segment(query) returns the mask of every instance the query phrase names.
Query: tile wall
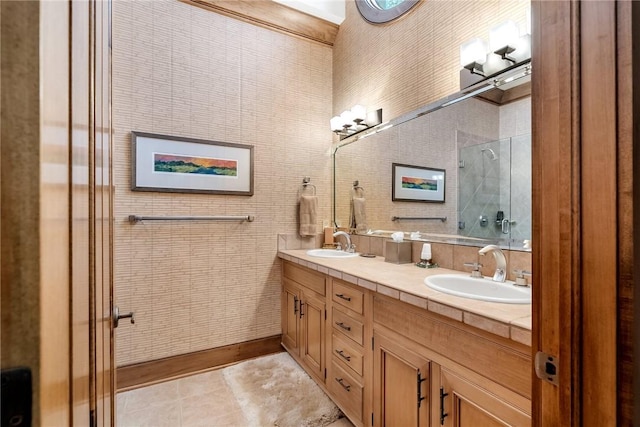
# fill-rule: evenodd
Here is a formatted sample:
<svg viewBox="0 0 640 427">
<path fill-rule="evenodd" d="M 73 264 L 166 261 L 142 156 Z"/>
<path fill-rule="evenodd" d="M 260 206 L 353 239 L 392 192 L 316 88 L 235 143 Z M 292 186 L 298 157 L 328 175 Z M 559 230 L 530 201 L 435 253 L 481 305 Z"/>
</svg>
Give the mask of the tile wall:
<svg viewBox="0 0 640 427">
<path fill-rule="evenodd" d="M 358 103 L 372 108 L 383 108 L 383 119 L 388 120 L 459 91 L 459 45 L 477 36 L 488 41 L 490 29 L 506 20 L 512 20 L 522 27 L 526 22 L 526 10 L 530 2 L 521 0 L 488 0 L 464 1 L 429 0 L 423 2 L 400 20 L 384 25 L 369 24 L 361 18 L 353 1 L 346 2 L 346 18 L 341 26 L 334 47 L 334 83 L 333 112 L 338 113 Z"/>
<path fill-rule="evenodd" d="M 330 217 L 331 193 L 330 122 L 332 90 L 332 50 L 328 47 L 264 29 L 172 0 L 119 1 L 113 2 L 113 97 L 115 213 L 115 302 L 123 312 L 135 311 L 136 325 L 123 324 L 116 332 L 116 364 L 120 366 L 280 334 L 280 271 L 277 256 L 277 233 L 295 233 L 297 226 L 296 202 L 303 176 L 311 176 L 319 197 L 318 231 Z M 130 135 L 131 130 L 254 145 L 255 192 L 253 197 L 143 192 L 131 192 Z M 150 222 L 131 226 L 126 219 L 129 214 L 161 216 L 170 215 L 256 215 L 253 223 L 179 222 Z"/>
</svg>

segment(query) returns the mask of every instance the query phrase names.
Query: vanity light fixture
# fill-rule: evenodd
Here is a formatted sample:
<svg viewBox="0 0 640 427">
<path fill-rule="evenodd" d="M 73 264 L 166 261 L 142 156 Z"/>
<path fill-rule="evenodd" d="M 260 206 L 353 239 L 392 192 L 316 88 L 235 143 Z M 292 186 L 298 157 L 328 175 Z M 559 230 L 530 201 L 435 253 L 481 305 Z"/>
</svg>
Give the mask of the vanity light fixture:
<svg viewBox="0 0 640 427">
<path fill-rule="evenodd" d="M 333 117 L 330 121 L 331 130 L 338 135 L 342 139 L 360 132 L 382 123 L 382 108 L 368 113 L 364 106 L 360 105 L 356 105 L 349 110 L 346 110 L 338 116 Z"/>
<path fill-rule="evenodd" d="M 479 38 L 475 38 L 465 43 L 460 46 L 460 61 L 462 68 L 460 72 L 460 88 L 463 89 L 510 69 L 531 61 L 531 47 L 530 24 L 520 33 L 518 26 L 514 21 L 507 21 L 491 29 L 489 36 L 489 44 Z M 530 20 L 530 12 L 528 11 L 526 20 Z"/>
<path fill-rule="evenodd" d="M 479 38 L 475 38 L 460 46 L 460 62 L 462 67 L 469 70 L 473 74 L 477 74 L 485 77 L 483 65 L 486 61 L 486 57 L 487 47 L 485 42 Z"/>
</svg>

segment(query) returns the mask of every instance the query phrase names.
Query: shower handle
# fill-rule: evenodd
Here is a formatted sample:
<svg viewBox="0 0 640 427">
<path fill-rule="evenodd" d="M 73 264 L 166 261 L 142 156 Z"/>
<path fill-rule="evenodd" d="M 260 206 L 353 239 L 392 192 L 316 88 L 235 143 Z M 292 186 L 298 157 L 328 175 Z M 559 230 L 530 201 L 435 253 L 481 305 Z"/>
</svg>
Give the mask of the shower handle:
<svg viewBox="0 0 640 427">
<path fill-rule="evenodd" d="M 119 308 L 118 306 L 114 306 L 113 313 L 113 324 L 114 329 L 118 327 L 119 323 L 119 320 L 129 318 L 131 324 L 135 324 L 134 312 L 130 312 L 125 314 L 120 314 Z"/>
</svg>

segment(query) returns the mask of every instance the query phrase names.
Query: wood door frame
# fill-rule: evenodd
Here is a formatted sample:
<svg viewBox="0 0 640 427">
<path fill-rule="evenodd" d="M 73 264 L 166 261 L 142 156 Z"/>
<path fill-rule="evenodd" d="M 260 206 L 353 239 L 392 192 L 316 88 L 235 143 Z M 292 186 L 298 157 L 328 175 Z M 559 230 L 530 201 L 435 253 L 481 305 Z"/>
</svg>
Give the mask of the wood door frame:
<svg viewBox="0 0 640 427">
<path fill-rule="evenodd" d="M 631 175 L 634 119 L 631 100 L 632 16 L 638 16 L 638 6 L 624 1 L 588 1 L 550 2 L 542 0 L 532 2 L 534 36 L 532 62 L 535 68 L 532 88 L 533 158 L 533 267 L 534 271 L 533 352 L 542 351 L 558 358 L 559 387 L 533 377 L 533 425 L 629 425 L 632 405 L 631 378 L 620 374 L 632 366 L 630 334 L 633 317 L 630 307 L 633 303 L 632 180 Z"/>
</svg>

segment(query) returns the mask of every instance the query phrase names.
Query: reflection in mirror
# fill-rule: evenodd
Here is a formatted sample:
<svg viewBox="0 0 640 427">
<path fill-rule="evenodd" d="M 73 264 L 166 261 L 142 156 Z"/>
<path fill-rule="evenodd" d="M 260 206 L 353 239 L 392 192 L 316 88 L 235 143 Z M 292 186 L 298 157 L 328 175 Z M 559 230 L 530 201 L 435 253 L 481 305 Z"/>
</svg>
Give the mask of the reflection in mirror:
<svg viewBox="0 0 640 427">
<path fill-rule="evenodd" d="M 458 234 L 463 236 L 480 237 L 495 239 L 511 238 L 515 240 L 531 239 L 531 138 L 530 133 L 510 138 L 467 146 L 463 145 L 459 150 L 458 173 L 459 184 L 458 193 Z"/>
<path fill-rule="evenodd" d="M 351 187 L 356 180 L 364 190 L 368 233 L 384 235 L 394 231 L 405 231 L 408 239 L 411 232 L 419 232 L 428 239 L 445 241 L 484 244 L 489 241 L 514 249 L 522 249 L 524 240 L 530 239 L 531 227 L 531 106 L 529 94 L 518 88 L 516 98 L 505 96 L 509 102 L 502 104 L 472 97 L 401 121 L 383 132 L 373 133 L 352 143 L 337 146 L 334 155 L 334 220 L 337 226 L 349 227 Z M 397 163 L 424 168 L 442 169 L 446 171 L 445 202 L 392 201 L 392 163 Z"/>
</svg>

